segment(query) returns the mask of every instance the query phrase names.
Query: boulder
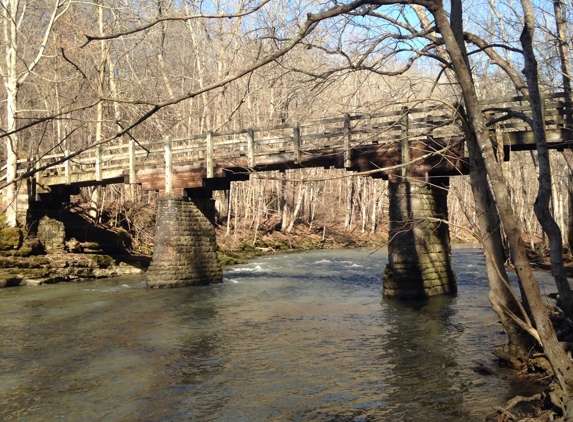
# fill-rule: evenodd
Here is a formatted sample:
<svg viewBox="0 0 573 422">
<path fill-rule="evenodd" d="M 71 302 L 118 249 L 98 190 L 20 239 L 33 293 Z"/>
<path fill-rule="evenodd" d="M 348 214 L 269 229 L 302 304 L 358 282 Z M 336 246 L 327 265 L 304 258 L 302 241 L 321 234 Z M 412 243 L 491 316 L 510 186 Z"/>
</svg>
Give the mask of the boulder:
<svg viewBox="0 0 573 422">
<path fill-rule="evenodd" d="M 83 248 L 80 242 L 75 239 L 76 238 L 71 238 L 69 241 L 65 242 L 65 247 L 68 252 L 73 253 L 81 253 L 83 252 Z"/>
<path fill-rule="evenodd" d="M 37 232 L 37 237 L 40 242 L 48 254 L 59 253 L 64 252 L 65 242 L 65 227 L 63 222 L 44 216 L 39 222 Z"/>
</svg>

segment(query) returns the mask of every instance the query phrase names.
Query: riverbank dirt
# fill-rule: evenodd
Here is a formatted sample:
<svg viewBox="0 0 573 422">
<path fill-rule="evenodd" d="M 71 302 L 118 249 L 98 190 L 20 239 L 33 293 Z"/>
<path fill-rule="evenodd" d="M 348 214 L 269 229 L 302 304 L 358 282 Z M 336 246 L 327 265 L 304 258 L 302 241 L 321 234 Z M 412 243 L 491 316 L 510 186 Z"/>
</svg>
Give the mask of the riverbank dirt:
<svg viewBox="0 0 573 422">
<path fill-rule="evenodd" d="M 543 391 L 530 397 L 524 397 L 518 396 L 509 401 L 505 407 L 496 407 L 493 413 L 486 418 L 487 421 L 520 422 L 543 422 L 550 421 L 573 422 L 573 398 L 571 394 L 565 395 L 555 382 L 552 368 L 543 354 L 533 354 L 530 360 L 521 368 L 521 372 L 525 377 L 542 385 Z M 553 325 L 559 340 L 570 353 L 573 351 L 573 323 L 562 311 L 559 307 L 559 294 L 550 292 L 547 305 Z M 532 248 L 530 242 L 525 242 L 529 259 L 533 267 L 538 271 L 551 272 L 551 266 L 548 249 L 539 241 Z M 568 278 L 573 276 L 573 258 L 568 251 L 563 258 Z"/>
</svg>

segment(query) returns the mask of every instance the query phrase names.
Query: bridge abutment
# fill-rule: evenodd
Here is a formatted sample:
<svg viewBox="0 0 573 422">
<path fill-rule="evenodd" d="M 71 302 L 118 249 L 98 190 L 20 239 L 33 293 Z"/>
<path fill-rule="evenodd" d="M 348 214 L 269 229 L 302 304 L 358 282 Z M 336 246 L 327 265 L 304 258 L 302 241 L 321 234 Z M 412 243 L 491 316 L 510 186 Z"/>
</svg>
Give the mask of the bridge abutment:
<svg viewBox="0 0 573 422">
<path fill-rule="evenodd" d="M 412 178 L 407 181 L 389 182 L 390 198 L 389 210 L 390 226 L 388 253 L 389 260 L 383 276 L 383 295 L 388 298 L 403 299 L 419 299 L 436 295 L 455 294 L 457 290 L 456 278 L 451 266 L 451 251 L 449 231 L 447 221 L 448 216 L 447 203 L 447 189 L 449 185 L 449 177 L 432 178 L 430 183 Z"/>
<path fill-rule="evenodd" d="M 213 223 L 215 214 L 214 200 L 207 198 L 169 197 L 158 197 L 157 202 L 156 230 L 154 250 L 151 264 L 147 272 L 147 286 L 152 287 L 174 287 L 194 285 L 203 285 L 222 282 L 222 269 L 216 253 L 217 248 L 215 230 Z"/>
</svg>

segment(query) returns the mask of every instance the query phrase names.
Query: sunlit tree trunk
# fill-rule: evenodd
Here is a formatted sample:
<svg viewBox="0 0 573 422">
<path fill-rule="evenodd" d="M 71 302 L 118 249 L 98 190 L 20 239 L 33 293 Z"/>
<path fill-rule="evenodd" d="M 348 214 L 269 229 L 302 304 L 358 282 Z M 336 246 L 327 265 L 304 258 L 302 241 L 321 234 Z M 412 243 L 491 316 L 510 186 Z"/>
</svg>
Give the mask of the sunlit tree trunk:
<svg viewBox="0 0 573 422">
<path fill-rule="evenodd" d="M 554 370 L 557 379 L 561 387 L 566 391 L 573 383 L 573 365 L 558 340 L 551 322 L 527 257 L 524 246 L 521 242 L 521 231 L 512 209 L 506 184 L 500 164 L 497 162 L 494 150 L 488 138 L 488 132 L 472 79 L 465 60 L 450 26 L 448 16 L 440 2 L 432 2 L 425 5 L 435 18 L 436 26 L 441 33 L 462 91 L 468 112 L 470 128 L 475 135 L 491 185 L 492 190 L 510 246 L 514 265 L 530 306 L 535 326 L 535 330 L 528 326 L 531 334 L 536 336 Z"/>
<path fill-rule="evenodd" d="M 552 182 L 550 156 L 546 141 L 545 130 L 545 123 L 543 117 L 543 101 L 539 87 L 537 62 L 534 52 L 533 46 L 535 18 L 533 8 L 529 0 L 521 0 L 524 11 L 524 27 L 520 38 L 523 49 L 525 65 L 523 72 L 526 78 L 530 94 L 530 105 L 532 109 L 533 122 L 532 126 L 535 137 L 539 168 L 538 180 L 539 184 L 537 197 L 534 204 L 534 210 L 539 222 L 549 238 L 551 266 L 554 279 L 560 295 L 560 305 L 567 316 L 573 319 L 573 293 L 568 282 L 563 260 L 563 241 L 561 231 L 550 210 L 550 204 L 552 193 Z"/>
<path fill-rule="evenodd" d="M 297 199 L 292 215 L 291 219 L 286 231 L 289 234 L 293 229 L 300 212 L 303 206 L 304 199 L 307 188 L 307 184 L 303 182 L 304 183 L 300 183 Z"/>
<path fill-rule="evenodd" d="M 17 128 L 16 120 L 18 109 L 18 85 L 17 62 L 18 33 L 17 28 L 19 0 L 12 0 L 4 3 L 2 10 L 5 50 L 4 84 L 6 92 L 6 132 L 14 132 Z M 6 138 L 5 142 L 7 165 L 7 185 L 4 195 L 6 210 L 6 224 L 11 227 L 15 227 L 17 224 L 16 182 L 17 162 L 19 150 L 19 135 L 15 132 Z"/>
<path fill-rule="evenodd" d="M 565 104 L 566 108 L 571 109 L 573 92 L 571 84 L 570 50 L 568 44 L 567 29 L 566 6 L 562 0 L 553 0 L 554 12 L 557 33 L 559 57 L 563 84 L 563 91 L 567 94 L 565 98 Z M 569 250 L 573 249 L 573 166 L 573 151 L 566 147 L 563 152 L 565 158 L 568 164 L 568 197 L 567 242 L 569 246 Z M 569 113 L 566 118 L 566 125 L 569 129 L 569 131 L 573 130 L 573 118 Z M 569 132 L 569 140 L 573 139 L 573 135 Z"/>
<path fill-rule="evenodd" d="M 16 200 L 17 192 L 15 180 L 17 175 L 17 162 L 20 151 L 20 141 L 18 133 L 10 133 L 18 129 L 17 118 L 19 110 L 19 89 L 43 57 L 55 22 L 68 9 L 69 5 L 66 0 L 55 0 L 46 21 L 45 27 L 39 31 L 43 35 L 38 46 L 24 46 L 36 52 L 31 59 L 22 66 L 23 59 L 18 57 L 19 49 L 25 47 L 20 45 L 20 36 L 21 26 L 25 20 L 23 15 L 27 12 L 26 4 L 21 4 L 21 0 L 8 0 L 2 3 L 2 27 L 4 47 L 4 61 L 0 66 L 0 71 L 3 77 L 3 81 L 6 94 L 5 111 L 6 109 L 4 131 L 11 134 L 5 138 L 6 163 L 7 167 L 7 186 L 3 194 L 6 210 L 6 224 L 11 227 L 15 227 L 18 223 L 17 218 L 17 205 Z"/>
<path fill-rule="evenodd" d="M 355 186 L 354 181 L 352 177 L 346 177 L 346 191 L 345 189 L 346 196 L 346 206 L 345 221 L 344 225 L 345 229 L 350 230 L 353 223 L 353 217 L 355 204 L 354 203 Z"/>
</svg>

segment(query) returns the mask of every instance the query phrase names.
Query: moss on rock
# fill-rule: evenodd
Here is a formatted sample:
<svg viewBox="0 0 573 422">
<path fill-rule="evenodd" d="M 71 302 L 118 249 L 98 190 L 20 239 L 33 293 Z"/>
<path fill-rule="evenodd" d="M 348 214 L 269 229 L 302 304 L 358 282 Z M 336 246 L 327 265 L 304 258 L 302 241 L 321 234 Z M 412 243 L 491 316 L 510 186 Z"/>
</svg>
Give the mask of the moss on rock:
<svg viewBox="0 0 573 422">
<path fill-rule="evenodd" d="M 234 253 L 224 252 L 218 251 L 218 258 L 220 262 L 223 267 L 233 265 L 239 264 L 243 264 L 249 262 L 244 257 Z"/>
<path fill-rule="evenodd" d="M 115 264 L 115 259 L 108 255 L 98 254 L 90 254 L 88 255 L 87 255 L 91 262 L 93 262 L 96 267 L 101 268 L 107 268 L 114 264 Z"/>
<path fill-rule="evenodd" d="M 50 261 L 42 256 L 33 256 L 28 258 L 16 257 L 0 257 L 0 269 L 16 269 L 39 268 L 44 268 L 50 265 Z"/>
<path fill-rule="evenodd" d="M 82 248 L 82 250 L 86 253 L 101 253 L 102 249 L 98 242 L 85 242 L 80 244 Z"/>
<path fill-rule="evenodd" d="M 37 255 L 43 253 L 44 251 L 43 247 L 39 240 L 35 238 L 26 238 L 20 248 L 14 253 L 14 256 L 23 257 L 29 257 L 33 255 Z"/>
<path fill-rule="evenodd" d="M 19 249 L 22 244 L 23 238 L 23 234 L 21 229 L 17 227 L 13 228 L 4 228 L 0 230 L 0 251 L 11 251 Z"/>
</svg>

